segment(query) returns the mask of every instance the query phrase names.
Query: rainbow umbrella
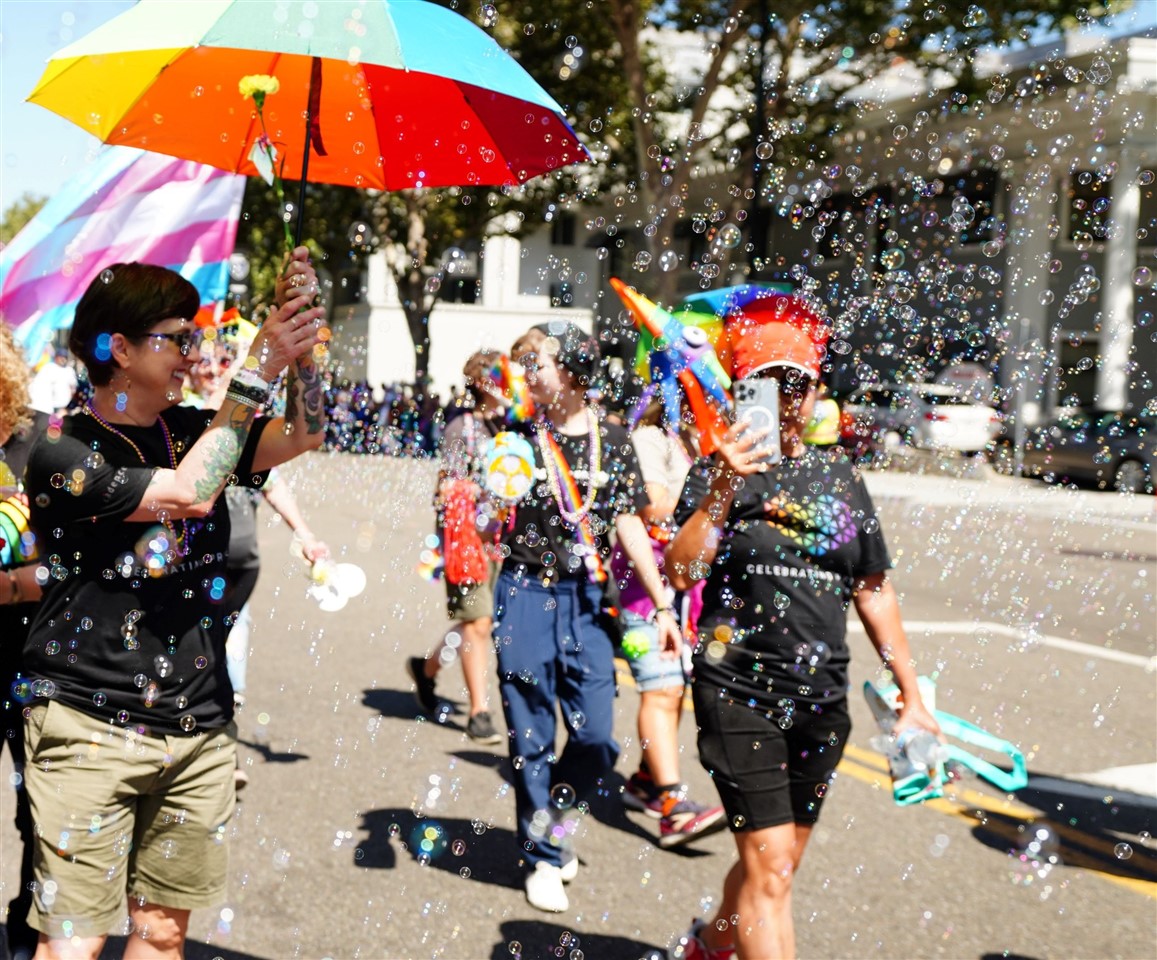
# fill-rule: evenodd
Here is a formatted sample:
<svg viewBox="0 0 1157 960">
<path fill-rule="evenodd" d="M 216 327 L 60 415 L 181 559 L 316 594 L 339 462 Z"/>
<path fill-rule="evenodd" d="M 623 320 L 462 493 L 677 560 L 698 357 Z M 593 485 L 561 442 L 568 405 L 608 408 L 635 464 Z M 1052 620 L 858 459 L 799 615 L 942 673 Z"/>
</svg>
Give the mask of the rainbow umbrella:
<svg viewBox="0 0 1157 960">
<path fill-rule="evenodd" d="M 276 77 L 281 89 L 264 104 L 264 120 L 270 139 L 278 146 L 284 178 L 376 189 L 519 184 L 548 171 L 590 158 L 556 103 L 489 35 L 459 14 L 425 0 L 367 0 L 357 3 L 275 0 L 144 0 L 54 55 L 29 98 L 109 143 L 127 144 L 249 175 L 261 174 L 249 156 L 261 131 L 255 104 L 239 95 L 239 80 L 258 73 Z"/>
</svg>

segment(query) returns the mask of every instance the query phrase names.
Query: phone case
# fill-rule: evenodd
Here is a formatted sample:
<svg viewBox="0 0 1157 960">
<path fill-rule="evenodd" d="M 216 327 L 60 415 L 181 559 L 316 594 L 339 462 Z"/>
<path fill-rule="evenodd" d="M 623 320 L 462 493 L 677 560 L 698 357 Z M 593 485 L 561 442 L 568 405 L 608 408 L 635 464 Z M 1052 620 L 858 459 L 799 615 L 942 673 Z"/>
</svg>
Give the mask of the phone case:
<svg viewBox="0 0 1157 960">
<path fill-rule="evenodd" d="M 738 381 L 733 386 L 736 414 L 736 422 L 749 421 L 751 429 L 769 431 L 760 445 L 767 449 L 767 454 L 758 461 L 774 465 L 781 461 L 778 382 L 772 377 Z"/>
</svg>

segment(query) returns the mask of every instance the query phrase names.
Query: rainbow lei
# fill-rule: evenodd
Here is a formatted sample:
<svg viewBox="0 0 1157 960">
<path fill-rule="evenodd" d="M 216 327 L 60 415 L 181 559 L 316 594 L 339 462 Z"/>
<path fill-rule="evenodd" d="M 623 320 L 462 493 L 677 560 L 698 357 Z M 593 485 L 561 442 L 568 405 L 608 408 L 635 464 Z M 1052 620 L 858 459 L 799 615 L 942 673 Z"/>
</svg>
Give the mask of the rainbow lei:
<svg viewBox="0 0 1157 960">
<path fill-rule="evenodd" d="M 542 424 L 538 425 L 537 436 L 547 475 L 548 484 L 559 508 L 562 519 L 572 527 L 591 581 L 598 584 L 607 580 L 607 573 L 599 555 L 598 544 L 593 532 L 590 513 L 596 494 L 596 477 L 601 468 L 600 441 L 596 416 L 593 412 L 588 413 L 591 419 L 590 458 L 588 477 L 588 494 L 585 500 L 580 495 L 576 480 L 553 433 Z"/>
</svg>

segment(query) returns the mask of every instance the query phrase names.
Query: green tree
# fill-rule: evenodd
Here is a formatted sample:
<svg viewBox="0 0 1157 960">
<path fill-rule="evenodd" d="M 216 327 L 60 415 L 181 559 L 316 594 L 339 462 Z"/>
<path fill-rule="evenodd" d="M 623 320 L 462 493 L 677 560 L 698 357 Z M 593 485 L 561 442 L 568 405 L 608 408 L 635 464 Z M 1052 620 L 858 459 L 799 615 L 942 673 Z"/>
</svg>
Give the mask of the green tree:
<svg viewBox="0 0 1157 960">
<path fill-rule="evenodd" d="M 851 121 L 859 108 L 852 91 L 902 59 L 925 71 L 942 70 L 955 79 L 957 97 L 974 94 L 976 53 L 979 49 L 1023 44 L 1045 30 L 1098 19 L 1125 6 L 1128 0 L 995 0 L 981 4 L 913 3 L 909 0 L 608 0 L 553 0 L 546 30 L 532 18 L 542 5 L 511 0 L 497 5 L 503 14 L 535 30 L 507 29 L 513 51 L 536 52 L 522 61 L 573 113 L 604 167 L 593 181 L 614 195 L 620 229 L 629 229 L 644 252 L 644 274 L 631 279 L 662 301 L 674 298 L 676 266 L 696 268 L 706 282 L 723 272 L 732 257 L 748 253 L 757 272 L 764 252 L 747 219 L 767 217 L 768 198 L 778 195 L 790 173 L 826 160 L 828 139 Z M 549 49 L 560 37 L 596 51 L 584 66 L 585 86 L 593 95 L 570 96 L 549 86 L 543 65 L 555 66 Z M 673 257 L 675 231 L 687 219 L 702 225 L 708 245 L 696 264 L 678 264 Z M 698 40 L 700 55 L 681 62 L 669 40 L 676 34 Z M 697 209 L 691 209 L 691 180 L 711 181 L 708 169 L 722 170 Z M 722 229 L 727 222 L 746 230 L 749 250 L 734 246 L 735 230 Z"/>
<path fill-rule="evenodd" d="M 364 191 L 353 188 L 308 183 L 303 215 L 303 242 L 307 244 L 316 263 L 333 274 L 342 272 L 351 261 L 357 261 L 366 251 L 366 245 L 351 228 L 369 219 L 371 202 Z M 284 262 L 284 232 L 281 218 L 287 214 L 279 205 L 273 188 L 259 178 L 251 177 L 247 181 L 238 233 L 237 248 L 250 259 L 250 283 L 254 307 L 261 308 L 271 302 L 274 284 Z M 287 189 L 293 208 L 288 213 L 292 220 L 297 217 L 298 185 L 292 182 Z"/>
<path fill-rule="evenodd" d="M 0 245 L 7 245 L 40 210 L 47 201 L 47 197 L 31 193 L 25 192 L 5 209 L 0 220 Z"/>
</svg>

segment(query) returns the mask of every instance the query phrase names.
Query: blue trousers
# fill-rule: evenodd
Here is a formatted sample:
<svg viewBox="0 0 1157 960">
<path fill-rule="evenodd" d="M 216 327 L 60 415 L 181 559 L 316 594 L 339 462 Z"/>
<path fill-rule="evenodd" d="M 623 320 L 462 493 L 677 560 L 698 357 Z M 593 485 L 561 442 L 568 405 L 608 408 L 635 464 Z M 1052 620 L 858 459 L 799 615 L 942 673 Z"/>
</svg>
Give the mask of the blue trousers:
<svg viewBox="0 0 1157 960">
<path fill-rule="evenodd" d="M 612 642 L 602 624 L 602 588 L 585 581 L 565 581 L 550 587 L 505 570 L 498 577 L 495 599 L 494 637 L 505 722 L 509 731 L 519 840 L 531 869 L 540 859 L 558 866 L 566 836 L 565 819 L 575 820 L 574 802 L 592 794 L 613 768 L 620 749 L 612 737 L 615 688 Z M 569 736 L 560 757 L 555 755 L 557 703 Z"/>
</svg>

